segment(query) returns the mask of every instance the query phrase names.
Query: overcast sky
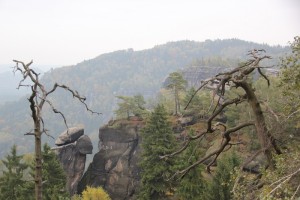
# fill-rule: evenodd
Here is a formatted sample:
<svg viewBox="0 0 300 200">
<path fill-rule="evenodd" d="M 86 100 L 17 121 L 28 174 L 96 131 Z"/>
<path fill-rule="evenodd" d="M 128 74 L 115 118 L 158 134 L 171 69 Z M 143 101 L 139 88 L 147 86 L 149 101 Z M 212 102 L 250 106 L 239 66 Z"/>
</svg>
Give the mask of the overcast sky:
<svg viewBox="0 0 300 200">
<path fill-rule="evenodd" d="M 235 38 L 274 45 L 287 45 L 288 41 L 292 41 L 294 36 L 300 35 L 300 0 L 294 0 L 159 0 L 54 0 L 0 0 L 0 64 L 11 64 L 13 59 L 19 59 L 27 62 L 33 59 L 36 65 L 72 65 L 87 59 L 93 58 L 101 54 L 117 50 L 131 48 L 138 50 L 150 48 L 158 44 L 162 44 L 169 41 L 188 40 L 203 41 L 207 39 L 218 39 Z"/>
</svg>

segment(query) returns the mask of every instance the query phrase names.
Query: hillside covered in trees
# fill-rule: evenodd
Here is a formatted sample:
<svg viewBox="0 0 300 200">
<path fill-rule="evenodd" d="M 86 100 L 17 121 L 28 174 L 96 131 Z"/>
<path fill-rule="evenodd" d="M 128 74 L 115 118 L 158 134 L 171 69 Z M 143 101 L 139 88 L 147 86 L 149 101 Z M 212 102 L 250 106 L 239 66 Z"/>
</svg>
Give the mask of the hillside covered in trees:
<svg viewBox="0 0 300 200">
<path fill-rule="evenodd" d="M 175 69 L 162 78 L 152 98 L 147 97 L 147 92 L 139 91 L 135 94 L 120 89 L 112 92 L 115 101 L 111 111 L 113 118 L 99 130 L 98 138 L 94 140 L 99 143 L 98 150 L 84 175 L 78 183 L 77 191 L 80 195 L 74 195 L 72 199 L 84 199 L 88 197 L 104 196 L 108 199 L 168 199 L 172 200 L 187 199 L 225 200 L 232 199 L 298 199 L 300 194 L 299 143 L 300 139 L 299 130 L 299 66 L 300 38 L 295 36 L 295 40 L 291 45 L 291 51 L 282 48 L 282 60 L 273 59 L 270 53 L 258 48 L 247 51 L 247 58 L 241 60 L 232 58 L 214 57 L 193 60 L 183 68 Z M 34 182 L 32 178 L 33 160 L 32 154 L 18 155 L 16 149 L 23 146 L 19 145 L 11 147 L 11 152 L 0 163 L 0 198 L 31 198 Z M 68 169 L 63 173 L 50 147 L 45 145 L 42 152 L 43 156 L 42 166 L 43 194 L 46 199 L 60 198 L 69 200 L 70 196 L 63 188 L 69 174 Z M 66 102 L 64 98 L 70 98 L 61 93 L 50 99 L 60 110 L 74 102 Z M 43 77 L 43 82 L 50 90 L 49 84 L 54 82 L 53 70 Z M 77 84 L 82 78 L 78 78 L 74 83 L 67 78 L 63 84 L 77 86 L 81 94 L 84 89 Z M 84 113 L 84 108 L 77 107 L 71 114 L 65 111 L 70 118 L 80 120 L 72 115 Z M 58 86 L 69 91 L 78 99 L 78 91 L 72 92 L 67 86 Z M 88 102 L 94 109 L 98 109 L 100 102 Z M 70 132 L 64 132 L 70 137 L 76 137 Z M 75 160 L 71 155 L 66 161 Z M 72 73 L 77 68 L 70 66 Z M 89 97 L 98 97 L 93 92 Z M 277 65 L 274 69 L 270 69 L 270 65 Z M 70 195 L 76 194 L 76 188 Z M 50 121 L 47 125 L 56 124 Z M 63 146 L 62 151 L 68 151 Z M 72 121 L 72 125 L 79 123 Z M 92 71 L 97 71 L 94 67 Z"/>
<path fill-rule="evenodd" d="M 73 102 L 72 96 L 59 91 L 54 95 L 50 97 L 55 107 L 63 112 L 70 126 L 80 124 L 84 125 L 87 132 L 96 142 L 98 128 L 109 120 L 114 117 L 113 111 L 117 109 L 118 100 L 117 96 L 132 96 L 137 94 L 141 94 L 150 102 L 148 106 L 149 107 L 159 100 L 154 98 L 160 89 L 167 76 L 172 72 L 194 66 L 198 66 L 200 71 L 197 73 L 202 74 L 201 65 L 205 71 L 204 74 L 210 71 L 209 75 L 216 72 L 221 68 L 234 67 L 237 63 L 246 59 L 247 55 L 247 51 L 254 48 L 259 49 L 265 49 L 273 59 L 263 64 L 276 66 L 279 62 L 279 58 L 289 51 L 289 47 L 271 46 L 264 44 L 258 44 L 235 39 L 229 39 L 227 40 L 220 40 L 200 42 L 188 41 L 171 42 L 162 45 L 158 45 L 151 49 L 136 51 L 132 49 L 122 50 L 101 55 L 93 59 L 87 60 L 72 66 L 68 66 L 54 69 L 49 71 L 44 74 L 41 80 L 48 88 L 56 82 L 61 84 L 65 84 L 86 96 L 88 105 L 93 109 L 103 113 L 100 117 L 90 115 L 89 113 L 84 112 L 84 107 Z M 8 150 L 15 142 L 22 151 L 31 151 L 32 143 L 30 136 L 24 137 L 24 133 L 30 131 L 31 127 L 29 104 L 26 97 L 14 102 L 8 102 L 0 107 L 0 147 L 1 145 L 0 153 L 1 157 L 6 154 Z M 55 137 L 66 128 L 61 118 L 50 113 L 46 109 L 45 114 L 45 125 L 51 135 Z M 44 137 L 51 145 L 54 139 Z"/>
</svg>

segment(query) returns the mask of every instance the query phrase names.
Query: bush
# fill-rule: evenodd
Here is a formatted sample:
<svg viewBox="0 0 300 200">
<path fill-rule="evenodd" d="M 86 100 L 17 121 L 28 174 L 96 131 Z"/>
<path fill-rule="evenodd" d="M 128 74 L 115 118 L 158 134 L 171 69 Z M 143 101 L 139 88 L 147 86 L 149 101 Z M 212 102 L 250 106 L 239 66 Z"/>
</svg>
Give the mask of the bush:
<svg viewBox="0 0 300 200">
<path fill-rule="evenodd" d="M 82 200 L 111 200 L 111 199 L 105 190 L 101 187 L 93 188 L 95 187 L 89 187 L 89 186 L 83 191 L 82 196 Z"/>
</svg>

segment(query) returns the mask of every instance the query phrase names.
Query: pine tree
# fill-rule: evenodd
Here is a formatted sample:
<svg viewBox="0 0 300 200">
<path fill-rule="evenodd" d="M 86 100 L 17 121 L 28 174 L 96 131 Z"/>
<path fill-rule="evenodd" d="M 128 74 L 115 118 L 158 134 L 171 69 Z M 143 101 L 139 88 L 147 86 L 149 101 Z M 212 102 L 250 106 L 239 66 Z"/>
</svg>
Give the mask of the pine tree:
<svg viewBox="0 0 300 200">
<path fill-rule="evenodd" d="M 145 110 L 144 106 L 146 102 L 145 101 L 143 96 L 139 94 L 132 97 L 128 96 L 117 96 L 118 99 L 122 100 L 122 102 L 118 103 L 118 109 L 114 111 L 117 116 L 117 118 L 125 118 L 129 119 L 131 115 L 140 117 L 143 116 L 145 114 Z"/>
<path fill-rule="evenodd" d="M 22 162 L 22 155 L 17 155 L 17 148 L 15 144 L 11 149 L 11 153 L 4 158 L 6 159 L 2 161 L 6 169 L 3 173 L 2 177 L 0 177 L 0 199 L 11 200 L 15 200 L 22 199 L 21 196 L 22 191 L 26 181 L 25 182 L 24 176 L 24 172 L 28 167 L 28 165 Z"/>
<path fill-rule="evenodd" d="M 185 98 L 184 96 L 183 102 L 184 106 L 187 106 L 188 104 L 187 111 L 188 109 L 188 113 L 198 113 L 201 107 L 202 107 L 202 103 L 198 94 L 195 95 L 196 89 L 193 87 L 191 87 L 186 93 Z"/>
<path fill-rule="evenodd" d="M 49 145 L 45 144 L 44 143 L 42 155 L 43 157 L 43 183 L 44 181 L 43 190 L 43 198 L 47 200 L 57 199 L 60 198 L 65 197 L 65 198 L 69 196 L 65 189 L 66 185 L 66 176 L 64 171 L 56 155 L 51 149 Z"/>
<path fill-rule="evenodd" d="M 204 199 L 203 194 L 205 190 L 206 183 L 201 173 L 203 171 L 203 167 L 202 165 L 191 169 L 180 181 L 176 189 L 176 192 L 180 198 L 180 199 L 184 199 L 195 200 Z M 199 149 L 200 149 L 196 142 L 198 141 L 192 141 L 188 147 L 183 153 L 182 158 L 181 156 L 180 168 L 183 169 L 191 165 L 198 160 L 198 158 L 200 154 L 201 153 Z"/>
<path fill-rule="evenodd" d="M 227 200 L 232 199 L 233 194 L 232 196 L 231 190 L 232 192 L 233 183 L 231 182 L 232 174 L 233 170 L 234 172 L 234 168 L 238 166 L 240 162 L 236 154 L 234 152 L 233 154 L 224 156 L 223 158 L 218 161 L 217 168 L 213 178 L 212 182 L 209 186 L 207 195 L 206 199 L 216 200 L 214 199 L 223 200 Z"/>
<path fill-rule="evenodd" d="M 142 132 L 142 146 L 143 150 L 140 164 L 141 170 L 141 186 L 139 195 L 139 199 L 144 200 L 156 199 L 160 199 L 164 198 L 167 192 L 171 192 L 172 188 L 172 183 L 167 180 L 174 172 L 175 161 L 174 159 L 162 160 L 159 156 L 163 155 L 168 154 L 174 151 L 176 147 L 175 137 L 172 131 L 171 125 L 167 119 L 167 114 L 164 107 L 159 104 L 155 109 L 153 113 L 151 113 L 150 117 Z"/>
<path fill-rule="evenodd" d="M 48 144 L 44 144 L 42 154 L 42 169 L 43 177 L 42 175 L 43 185 L 43 199 L 45 200 L 60 199 L 69 199 L 69 195 L 66 191 L 65 186 L 66 188 L 66 176 L 61 165 L 57 158 L 57 157 Z M 24 189 L 23 196 L 28 197 L 25 199 L 34 199 L 34 181 L 31 181 L 32 182 L 28 182 L 24 185 Z M 30 165 L 31 171 L 29 172 L 32 178 L 32 180 L 34 180 L 34 172 L 35 168 L 34 163 L 34 161 L 31 167 Z"/>
<path fill-rule="evenodd" d="M 300 94 L 300 36 L 296 36 L 291 44 L 292 53 L 283 58 L 281 65 L 282 70 L 282 74 L 280 78 L 281 83 L 280 85 L 282 89 L 284 98 L 284 105 L 285 115 L 288 116 L 287 119 L 292 120 L 288 118 L 292 118 L 294 121 L 290 124 L 293 124 L 296 128 L 300 128 L 300 121 L 299 123 L 300 115 L 300 106 L 299 102 Z M 293 134 L 299 138 L 300 136 L 296 130 Z M 291 132 L 291 130 L 288 131 Z"/>
<path fill-rule="evenodd" d="M 169 89 L 173 90 L 174 94 L 174 99 L 175 105 L 174 114 L 177 115 L 180 111 L 180 105 L 179 92 L 185 89 L 187 82 L 183 77 L 181 73 L 177 72 L 174 72 L 170 74 L 168 78 L 169 83 L 167 84 L 166 88 Z"/>
</svg>

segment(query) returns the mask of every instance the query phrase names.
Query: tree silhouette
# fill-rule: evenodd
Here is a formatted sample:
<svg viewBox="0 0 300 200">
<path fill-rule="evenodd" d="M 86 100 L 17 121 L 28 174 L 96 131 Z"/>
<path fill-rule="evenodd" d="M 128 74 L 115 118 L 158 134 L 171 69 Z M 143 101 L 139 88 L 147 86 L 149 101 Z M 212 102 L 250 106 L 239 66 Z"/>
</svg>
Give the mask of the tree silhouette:
<svg viewBox="0 0 300 200">
<path fill-rule="evenodd" d="M 86 108 L 90 112 L 94 114 L 101 114 L 90 110 L 86 103 L 85 104 L 86 98 L 82 96 L 75 90 L 70 89 L 68 86 L 55 83 L 51 89 L 48 92 L 40 81 L 39 74 L 29 67 L 34 62 L 32 61 L 27 64 L 21 61 L 13 60 L 16 64 L 14 68 L 14 73 L 19 72 L 23 75 L 23 79 L 19 82 L 18 89 L 21 87 L 31 87 L 31 94 L 28 100 L 30 103 L 31 116 L 34 124 L 33 132 L 29 132 L 24 135 L 33 135 L 35 139 L 35 200 L 42 200 L 42 149 L 41 138 L 43 133 L 49 135 L 46 130 L 44 126 L 44 121 L 42 115 L 42 111 L 45 104 L 49 105 L 54 113 L 58 114 L 62 117 L 67 128 L 68 128 L 67 124 L 66 119 L 62 112 L 56 109 L 52 103 L 48 98 L 51 94 L 55 92 L 59 88 L 61 88 L 72 94 L 74 98 L 78 99 Z M 29 80 L 30 84 L 28 85 L 23 84 L 25 80 Z"/>
</svg>

